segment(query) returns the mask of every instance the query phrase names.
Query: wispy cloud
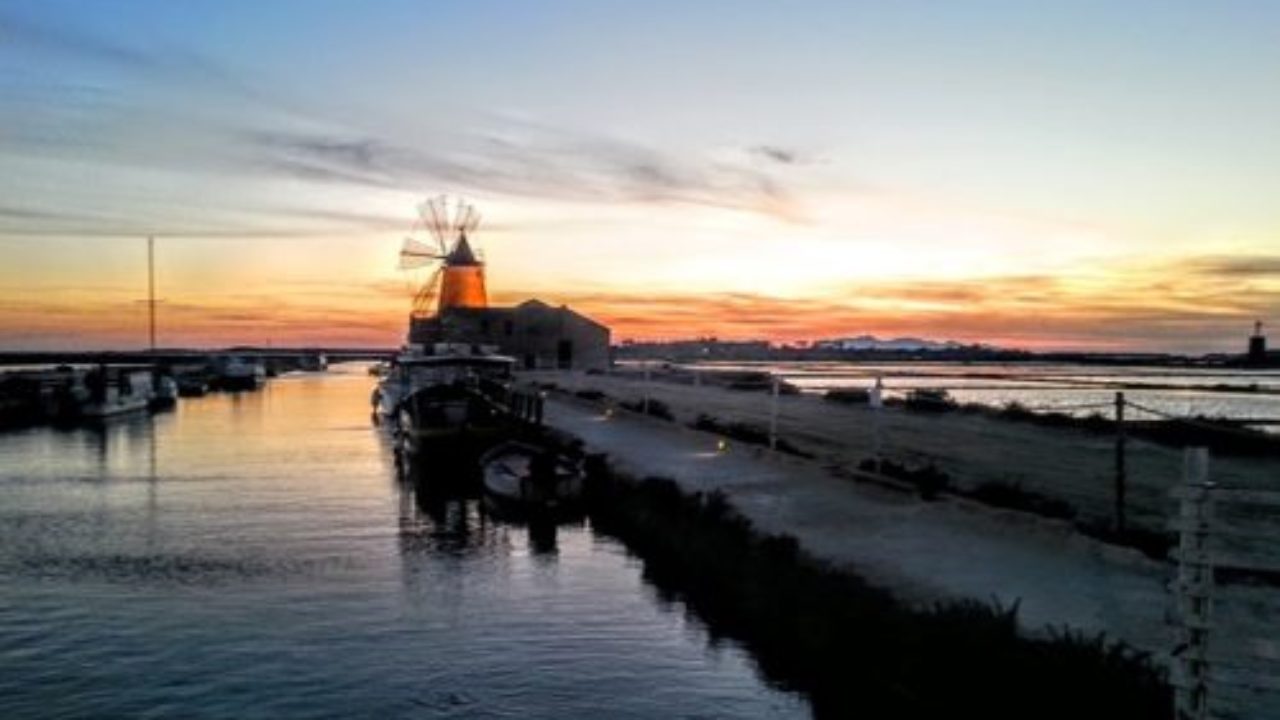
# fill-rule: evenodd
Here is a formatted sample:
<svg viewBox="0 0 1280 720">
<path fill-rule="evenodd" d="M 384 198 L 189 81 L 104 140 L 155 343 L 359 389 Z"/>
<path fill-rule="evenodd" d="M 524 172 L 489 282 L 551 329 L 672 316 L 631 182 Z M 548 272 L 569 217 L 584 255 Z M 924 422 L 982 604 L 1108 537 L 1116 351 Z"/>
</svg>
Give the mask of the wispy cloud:
<svg viewBox="0 0 1280 720">
<path fill-rule="evenodd" d="M 1187 269 L 1201 276 L 1228 278 L 1236 280 L 1255 279 L 1267 279 L 1280 281 L 1280 255 L 1216 255 L 1191 260 L 1186 263 Z"/>
<path fill-rule="evenodd" d="M 156 58 L 147 52 L 88 34 L 83 34 L 67 28 L 34 21 L 10 12 L 0 12 L 0 37 L 8 43 L 18 44 L 40 51 L 82 58 L 90 61 L 137 67 L 151 67 L 157 63 Z"/>
<path fill-rule="evenodd" d="M 528 125 L 515 125 L 463 136 L 442 138 L 438 145 L 422 148 L 393 139 L 355 133 L 274 130 L 246 132 L 245 139 L 258 150 L 255 156 L 263 167 L 300 179 L 386 188 L 401 188 L 435 184 L 528 198 L 637 203 L 665 203 L 707 206 L 756 213 L 793 221 L 802 218 L 800 204 L 782 178 L 749 162 L 731 164 L 694 153 L 678 156 L 635 142 Z"/>
</svg>

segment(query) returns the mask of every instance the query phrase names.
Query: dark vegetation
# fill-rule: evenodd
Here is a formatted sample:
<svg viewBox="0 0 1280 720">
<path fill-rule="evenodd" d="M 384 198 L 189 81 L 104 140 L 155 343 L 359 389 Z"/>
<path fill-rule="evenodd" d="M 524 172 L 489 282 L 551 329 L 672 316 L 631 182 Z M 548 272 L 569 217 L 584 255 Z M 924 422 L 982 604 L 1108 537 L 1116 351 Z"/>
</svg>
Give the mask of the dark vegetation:
<svg viewBox="0 0 1280 720">
<path fill-rule="evenodd" d="M 1085 535 L 1110 544 L 1133 548 L 1154 559 L 1164 560 L 1173 546 L 1175 537 L 1172 533 L 1129 526 L 1120 531 L 1106 522 L 1081 520 L 1075 507 L 1068 503 L 1024 488 L 1021 484 L 995 481 L 983 483 L 972 489 L 963 488 L 953 484 L 950 477 L 931 463 L 914 468 L 888 460 L 880 460 L 878 469 L 875 459 L 865 459 L 857 466 L 864 472 L 879 474 L 915 487 L 922 499 L 931 500 L 944 492 L 971 499 L 990 506 L 1032 513 L 1044 517 L 1071 521 L 1074 528 Z"/>
<path fill-rule="evenodd" d="M 688 425 L 693 429 L 718 434 L 728 438 L 749 444 L 765 446 L 769 446 L 769 434 L 767 429 L 757 425 L 745 422 L 735 421 L 727 423 L 707 414 L 699 414 L 695 420 Z M 801 450 L 784 438 L 778 437 L 775 443 L 775 447 L 778 451 L 800 457 L 813 458 L 812 454 Z"/>
<path fill-rule="evenodd" d="M 659 400 L 653 399 L 649 399 L 647 405 L 647 415 L 669 421 L 674 421 L 674 415 L 667 404 Z M 638 400 L 634 401 L 623 401 L 618 404 L 625 409 L 642 414 L 646 414 L 646 408 L 643 400 Z"/>
<path fill-rule="evenodd" d="M 823 396 L 824 400 L 846 404 L 868 404 L 870 400 L 870 394 L 868 390 L 859 388 L 842 388 L 840 389 L 832 389 L 825 392 Z"/>
<path fill-rule="evenodd" d="M 1069 503 L 1026 490 L 1020 483 L 986 482 L 965 493 L 967 497 L 991 506 L 1030 512 L 1046 517 L 1070 520 L 1076 516 L 1076 510 Z"/>
<path fill-rule="evenodd" d="M 909 484 L 915 487 L 924 500 L 934 500 L 940 492 L 952 489 L 950 477 L 931 463 L 920 467 L 913 468 L 888 460 L 865 459 L 859 465 L 859 469 L 868 472 L 874 472 Z"/>
<path fill-rule="evenodd" d="M 666 600 L 681 601 L 706 624 L 713 639 L 731 638 L 744 644 L 755 655 L 766 678 L 810 697 L 817 718 L 878 717 L 1082 718 L 1086 717 L 1167 718 L 1170 714 L 1170 691 L 1151 659 L 1119 643 L 1063 632 L 1044 639 L 1024 638 L 1017 633 L 1015 608 L 975 602 L 947 603 L 924 609 L 909 608 L 851 573 L 824 564 L 805 554 L 791 536 L 762 536 L 718 494 L 685 496 L 671 480 L 651 479 L 636 483 L 615 477 L 598 457 L 590 463 L 589 504 L 594 529 L 618 539 L 643 560 L 645 576 Z"/>
<path fill-rule="evenodd" d="M 1121 530 L 1108 523 L 1100 521 L 1076 522 L 1074 527 L 1084 535 L 1110 544 L 1133 548 L 1156 560 L 1165 560 L 1176 543 L 1176 534 L 1166 531 L 1145 529 L 1140 527 L 1128 526 Z"/>
</svg>

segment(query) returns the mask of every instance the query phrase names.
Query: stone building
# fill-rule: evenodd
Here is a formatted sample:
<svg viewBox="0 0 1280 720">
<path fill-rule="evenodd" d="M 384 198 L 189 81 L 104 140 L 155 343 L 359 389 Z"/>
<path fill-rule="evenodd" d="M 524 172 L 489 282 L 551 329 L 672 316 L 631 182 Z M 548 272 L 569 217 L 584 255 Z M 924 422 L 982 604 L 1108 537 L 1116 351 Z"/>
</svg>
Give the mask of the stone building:
<svg viewBox="0 0 1280 720">
<path fill-rule="evenodd" d="M 605 326 L 564 306 L 554 307 L 538 300 L 529 300 L 513 307 L 445 307 L 435 316 L 412 318 L 409 342 L 429 347 L 435 343 L 444 342 L 497 347 L 499 353 L 515 357 L 521 367 L 528 369 L 567 369 L 582 370 L 607 368 L 610 361 L 610 330 Z"/>
<path fill-rule="evenodd" d="M 510 307 L 489 307 L 484 263 L 471 248 L 467 234 L 478 225 L 479 216 L 466 204 L 451 206 L 443 199 L 435 199 L 420 207 L 423 223 L 431 229 L 435 244 L 407 238 L 399 259 L 403 270 L 440 264 L 438 269 L 416 294 L 410 321 L 409 343 L 429 351 L 437 342 L 496 347 L 501 354 L 512 356 L 526 369 L 606 369 L 610 362 L 610 329 L 564 306 L 553 307 L 535 299 Z"/>
</svg>

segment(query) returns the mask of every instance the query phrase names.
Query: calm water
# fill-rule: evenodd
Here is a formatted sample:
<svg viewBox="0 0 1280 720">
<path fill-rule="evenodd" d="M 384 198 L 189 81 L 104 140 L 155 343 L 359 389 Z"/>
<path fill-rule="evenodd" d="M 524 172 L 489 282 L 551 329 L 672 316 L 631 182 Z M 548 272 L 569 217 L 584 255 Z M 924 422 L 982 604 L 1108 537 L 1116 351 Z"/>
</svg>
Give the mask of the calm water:
<svg viewBox="0 0 1280 720">
<path fill-rule="evenodd" d="M 749 657 L 735 645 L 709 645 L 706 633 L 679 605 L 664 604 L 642 579 L 640 566 L 619 545 L 582 527 L 561 527 L 555 537 L 531 542 L 528 530 L 486 518 L 473 501 L 425 501 L 399 482 L 385 439 L 368 422 L 370 380 L 359 367 L 325 375 L 279 378 L 262 392 L 185 400 L 175 413 L 114 423 L 101 430 L 61 431 L 46 429 L 0 435 L 0 717 L 155 717 L 260 718 L 301 717 L 808 717 L 806 702 L 762 683 Z"/>
</svg>

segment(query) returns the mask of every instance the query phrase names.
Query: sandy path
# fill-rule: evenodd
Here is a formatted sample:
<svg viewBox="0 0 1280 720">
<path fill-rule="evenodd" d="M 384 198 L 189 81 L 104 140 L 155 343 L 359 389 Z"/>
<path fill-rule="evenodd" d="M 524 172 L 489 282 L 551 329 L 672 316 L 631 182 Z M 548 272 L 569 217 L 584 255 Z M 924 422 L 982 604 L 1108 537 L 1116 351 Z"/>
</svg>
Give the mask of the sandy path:
<svg viewBox="0 0 1280 720">
<path fill-rule="evenodd" d="M 733 444 L 723 453 L 716 452 L 714 436 L 629 412 L 606 418 L 599 404 L 557 394 L 547 404 L 546 422 L 585 440 L 589 451 L 606 453 L 617 469 L 637 477 L 660 476 L 673 479 L 688 491 L 724 490 L 731 504 L 763 531 L 791 535 L 813 556 L 849 569 L 906 601 L 921 604 L 958 599 L 994 600 L 1005 606 L 1018 602 L 1020 627 L 1032 634 L 1065 627 L 1092 635 L 1100 633 L 1151 653 L 1155 662 L 1167 663 L 1178 634 L 1169 623 L 1174 603 L 1165 585 L 1174 575 L 1173 565 L 1082 536 L 1067 523 L 982 505 L 952 496 L 926 503 L 912 493 L 836 477 L 821 462 L 772 453 L 757 447 Z M 1215 598 L 1217 621 L 1210 637 L 1215 652 L 1280 651 L 1280 606 L 1273 586 L 1222 585 Z M 1280 718 L 1280 692 L 1217 684 L 1211 691 L 1211 703 L 1221 718 Z M 678 400 L 710 412 L 723 412 L 744 401 L 719 389 L 683 388 Z M 1253 659 L 1240 666 L 1254 677 L 1269 677 L 1275 663 Z M 1230 666 L 1214 671 L 1239 672 Z"/>
<path fill-rule="evenodd" d="M 835 478 L 815 462 L 776 456 L 754 448 L 732 447 L 725 454 L 716 453 L 709 436 L 660 421 L 624 415 L 605 420 L 597 408 L 582 402 L 554 399 L 548 403 L 547 423 L 582 438 L 592 451 L 605 452 L 620 470 L 636 476 L 672 477 L 689 491 L 725 490 L 734 506 L 765 532 L 793 534 L 811 554 L 854 571 L 911 602 L 929 603 L 946 598 L 996 599 L 1005 605 L 1020 602 L 1019 616 L 1024 628 L 1033 631 L 1064 624 L 1092 633 L 1102 632 L 1153 652 L 1167 651 L 1170 633 L 1164 623 L 1166 566 L 1130 551 L 1087 540 L 1064 524 L 1009 511 L 992 510 L 964 500 L 920 501 L 913 494 Z"/>
<path fill-rule="evenodd" d="M 1114 514 L 1115 443 L 1113 437 L 1066 428 L 1051 428 L 964 413 L 923 413 L 884 407 L 879 417 L 882 452 L 885 458 L 918 466 L 932 462 L 962 487 L 972 488 L 989 481 L 1021 484 L 1026 489 L 1071 503 L 1083 520 L 1109 522 Z M 636 400 L 647 394 L 670 407 L 680 422 L 687 423 L 703 412 L 722 420 L 741 420 L 767 428 L 770 399 L 766 393 L 734 391 L 714 386 L 694 386 L 655 381 L 646 382 L 636 377 L 550 372 L 530 376 L 570 390 L 597 389 L 619 400 Z M 827 464 L 851 468 L 874 454 L 874 411 L 864 406 L 837 405 L 808 394 L 779 398 L 779 435 Z M 1127 454 L 1128 487 L 1125 507 L 1130 523 L 1150 529 L 1161 529 L 1172 506 L 1167 493 L 1182 478 L 1182 450 L 1129 439 Z M 1215 457 L 1210 465 L 1212 478 L 1221 485 L 1280 488 L 1280 462 L 1273 459 Z"/>
</svg>

